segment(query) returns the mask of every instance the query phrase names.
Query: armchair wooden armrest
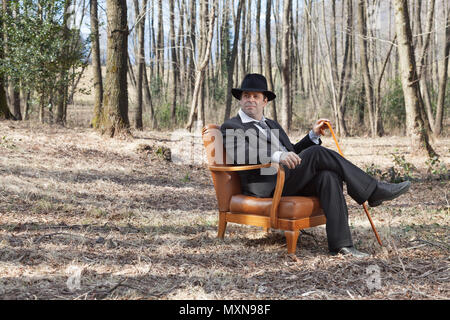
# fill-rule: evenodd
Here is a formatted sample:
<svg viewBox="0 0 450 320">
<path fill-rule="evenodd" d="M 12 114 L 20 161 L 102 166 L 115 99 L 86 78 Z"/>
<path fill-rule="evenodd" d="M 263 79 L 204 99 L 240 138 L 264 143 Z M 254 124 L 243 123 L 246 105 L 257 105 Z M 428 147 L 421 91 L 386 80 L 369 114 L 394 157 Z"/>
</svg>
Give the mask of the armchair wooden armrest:
<svg viewBox="0 0 450 320">
<path fill-rule="evenodd" d="M 273 163 L 274 167 L 275 165 L 277 169 L 277 177 L 276 186 L 274 192 L 270 213 L 271 227 L 277 229 L 278 227 L 278 209 L 281 198 L 282 192 L 284 187 L 285 177 L 285 172 L 283 166 L 278 164 L 279 163 Z"/>
<path fill-rule="evenodd" d="M 258 169 L 271 167 L 271 166 L 277 169 L 277 175 L 276 186 L 274 192 L 272 203 L 270 211 L 270 215 L 271 227 L 277 229 L 278 227 L 278 209 L 281 198 L 282 193 L 284 186 L 285 176 L 285 172 L 283 167 L 277 163 L 267 163 L 265 164 L 252 165 L 234 166 L 215 166 L 211 165 L 207 167 L 212 171 L 220 171 L 224 172 L 253 170 Z"/>
<path fill-rule="evenodd" d="M 209 165 L 208 168 L 212 171 L 240 171 L 253 170 L 262 168 L 266 168 L 270 167 L 275 164 L 269 163 L 265 163 L 267 164 L 248 165 L 244 165 L 240 166 L 239 165 L 235 166 L 225 166 Z"/>
</svg>

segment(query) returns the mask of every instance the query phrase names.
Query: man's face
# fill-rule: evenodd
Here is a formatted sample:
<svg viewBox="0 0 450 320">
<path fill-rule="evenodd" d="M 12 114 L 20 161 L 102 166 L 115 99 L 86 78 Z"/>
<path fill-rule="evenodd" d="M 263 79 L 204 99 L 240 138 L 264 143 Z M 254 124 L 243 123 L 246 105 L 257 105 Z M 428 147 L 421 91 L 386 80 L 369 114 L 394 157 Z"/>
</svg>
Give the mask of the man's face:
<svg viewBox="0 0 450 320">
<path fill-rule="evenodd" d="M 260 92 L 251 92 L 243 91 L 241 97 L 240 102 L 241 108 L 248 116 L 253 118 L 257 120 L 261 120 L 263 115 L 263 110 L 266 105 L 268 101 L 264 94 Z"/>
</svg>

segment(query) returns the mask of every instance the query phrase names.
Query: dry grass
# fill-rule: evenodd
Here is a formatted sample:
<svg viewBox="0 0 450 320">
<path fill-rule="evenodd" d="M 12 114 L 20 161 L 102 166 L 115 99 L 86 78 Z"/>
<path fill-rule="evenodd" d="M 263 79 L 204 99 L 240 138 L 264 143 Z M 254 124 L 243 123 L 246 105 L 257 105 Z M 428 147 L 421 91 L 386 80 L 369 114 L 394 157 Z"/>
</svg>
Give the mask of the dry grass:
<svg viewBox="0 0 450 320">
<path fill-rule="evenodd" d="M 169 133 L 144 131 L 133 141 L 113 140 L 101 137 L 90 129 L 43 126 L 32 123 L 0 122 L 0 153 L 0 297 L 4 299 L 415 299 L 449 299 L 449 209 L 449 181 L 428 181 L 424 179 L 414 182 L 409 194 L 371 211 L 373 218 L 384 243 L 384 248 L 378 246 L 362 209 L 349 198 L 350 222 L 354 241 L 358 248 L 371 254 L 369 258 L 359 259 L 339 256 L 333 257 L 328 254 L 324 226 L 310 229 L 300 237 L 296 256 L 287 256 L 284 236 L 278 232 L 267 234 L 258 228 L 229 224 L 224 241 L 216 240 L 217 206 L 209 172 L 201 165 L 179 165 L 154 157 L 150 158 L 135 151 L 141 143 L 175 146 L 167 141 Z M 424 158 L 411 155 L 404 137 L 378 139 L 364 139 L 350 138 L 342 141 L 343 150 L 348 158 L 362 166 L 374 163 L 383 168 L 393 165 L 390 153 L 396 149 L 406 154 L 406 159 L 418 166 L 417 176 L 424 176 Z M 442 139 L 438 151 L 449 167 L 450 139 Z M 379 273 L 379 285 L 370 285 L 374 269 Z M 324 146 L 333 147 L 331 139 L 325 139 Z"/>
</svg>

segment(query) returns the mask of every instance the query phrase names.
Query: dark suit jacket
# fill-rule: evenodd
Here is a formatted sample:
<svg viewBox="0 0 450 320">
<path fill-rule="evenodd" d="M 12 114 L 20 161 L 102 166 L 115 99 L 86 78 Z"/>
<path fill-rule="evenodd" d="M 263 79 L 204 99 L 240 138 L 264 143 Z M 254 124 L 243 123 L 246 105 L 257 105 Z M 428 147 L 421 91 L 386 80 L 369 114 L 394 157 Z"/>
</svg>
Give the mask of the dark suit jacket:
<svg viewBox="0 0 450 320">
<path fill-rule="evenodd" d="M 225 121 L 220 128 L 223 136 L 223 141 L 226 151 L 228 157 L 227 164 L 243 165 L 267 163 L 271 161 L 271 155 L 274 150 L 280 150 L 274 140 L 265 147 L 267 141 L 265 137 L 255 125 L 256 122 L 243 123 L 239 115 Z M 243 194 L 259 197 L 271 197 L 275 188 L 276 182 L 276 172 L 267 175 L 267 171 L 255 170 L 243 171 L 239 172 Z M 279 140 L 287 150 L 298 154 L 303 150 L 315 144 L 307 135 L 301 140 L 294 145 L 290 140 L 283 128 L 275 121 L 266 118 L 267 125 L 272 129 L 278 129 Z M 322 143 L 319 138 L 319 143 Z"/>
</svg>

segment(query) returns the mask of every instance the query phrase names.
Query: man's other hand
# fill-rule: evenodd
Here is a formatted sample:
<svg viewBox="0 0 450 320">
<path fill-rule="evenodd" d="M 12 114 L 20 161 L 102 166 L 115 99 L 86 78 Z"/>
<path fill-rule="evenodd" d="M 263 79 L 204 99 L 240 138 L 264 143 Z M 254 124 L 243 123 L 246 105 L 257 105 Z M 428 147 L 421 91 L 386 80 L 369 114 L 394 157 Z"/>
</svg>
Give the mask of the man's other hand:
<svg viewBox="0 0 450 320">
<path fill-rule="evenodd" d="M 325 122 L 329 122 L 331 125 L 331 121 L 328 119 L 323 119 L 325 118 L 317 120 L 318 121 L 314 124 L 313 128 L 313 132 L 318 136 L 322 135 L 324 134 L 324 130 L 328 128 Z"/>
<path fill-rule="evenodd" d="M 293 169 L 298 165 L 301 163 L 301 159 L 296 153 L 292 152 L 283 152 L 280 157 L 280 163 L 286 165 L 289 169 Z"/>
</svg>

